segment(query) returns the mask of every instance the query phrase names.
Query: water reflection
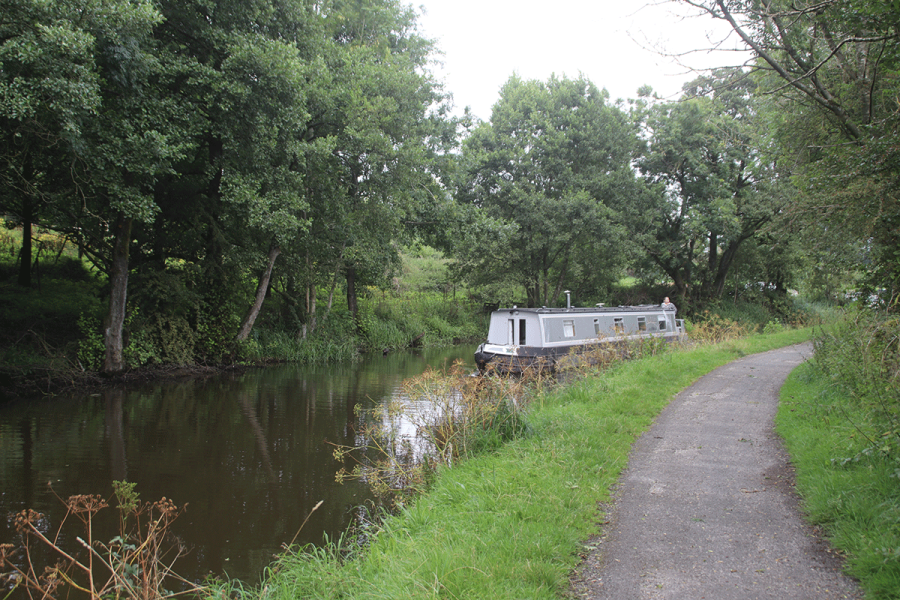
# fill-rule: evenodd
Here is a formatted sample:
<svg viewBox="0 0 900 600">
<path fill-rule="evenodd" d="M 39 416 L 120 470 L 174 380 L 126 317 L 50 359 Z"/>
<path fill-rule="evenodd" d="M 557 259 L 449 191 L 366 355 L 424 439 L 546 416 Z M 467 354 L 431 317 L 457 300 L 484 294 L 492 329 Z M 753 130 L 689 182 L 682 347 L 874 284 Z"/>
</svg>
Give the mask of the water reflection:
<svg viewBox="0 0 900 600">
<path fill-rule="evenodd" d="M 177 571 L 195 580 L 208 573 L 223 574 L 254 582 L 282 545 L 290 542 L 317 502 L 323 501 L 296 538 L 296 543 L 321 543 L 324 535 L 335 537 L 347 528 L 357 508 L 371 499 L 369 489 L 361 482 L 334 483 L 339 464 L 332 455 L 333 444 L 353 445 L 359 442 L 357 404 L 368 411 L 396 395 L 403 379 L 421 373 L 427 365 L 439 366 L 459 358 L 471 360 L 471 348 L 462 347 L 448 350 L 388 355 L 359 363 L 319 367 L 278 366 L 234 375 L 166 384 L 139 390 L 110 389 L 89 397 L 63 397 L 16 402 L 0 407 L 0 515 L 6 516 L 29 507 L 46 514 L 54 532 L 65 511 L 55 496 L 94 493 L 111 496 L 113 479 L 134 481 L 143 500 L 155 500 L 165 496 L 189 507 L 173 528 L 193 550 L 179 561 Z M 0 542 L 13 541 L 15 534 L 11 518 L 0 520 Z M 98 539 L 110 539 L 113 530 L 100 528 Z M 64 531 L 63 541 L 80 533 Z"/>
</svg>

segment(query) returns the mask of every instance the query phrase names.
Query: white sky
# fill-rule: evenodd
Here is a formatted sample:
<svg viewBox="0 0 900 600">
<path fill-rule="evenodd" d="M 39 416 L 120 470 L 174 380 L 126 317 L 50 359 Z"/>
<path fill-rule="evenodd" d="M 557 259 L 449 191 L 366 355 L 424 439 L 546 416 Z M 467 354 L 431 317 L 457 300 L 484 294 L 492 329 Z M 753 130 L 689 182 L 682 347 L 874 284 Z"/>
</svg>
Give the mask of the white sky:
<svg viewBox="0 0 900 600">
<path fill-rule="evenodd" d="M 514 72 L 524 79 L 547 80 L 551 74 L 576 78 L 581 73 L 599 87 L 608 89 L 612 100 L 635 98 L 639 87 L 647 84 L 664 97 L 677 98 L 683 84 L 697 76 L 673 59 L 654 52 L 652 48 L 662 48 L 670 54 L 711 47 L 727 36 L 728 28 L 710 18 L 681 18 L 675 12 L 680 5 L 660 0 L 407 0 L 423 13 L 419 21 L 422 35 L 436 40 L 443 55 L 444 67 L 436 72 L 452 94 L 459 115 L 466 105 L 481 119 L 489 120 L 492 105 L 498 100 L 500 88 Z M 703 52 L 683 56 L 682 62 L 693 68 L 741 64 L 742 57 L 732 52 Z"/>
</svg>

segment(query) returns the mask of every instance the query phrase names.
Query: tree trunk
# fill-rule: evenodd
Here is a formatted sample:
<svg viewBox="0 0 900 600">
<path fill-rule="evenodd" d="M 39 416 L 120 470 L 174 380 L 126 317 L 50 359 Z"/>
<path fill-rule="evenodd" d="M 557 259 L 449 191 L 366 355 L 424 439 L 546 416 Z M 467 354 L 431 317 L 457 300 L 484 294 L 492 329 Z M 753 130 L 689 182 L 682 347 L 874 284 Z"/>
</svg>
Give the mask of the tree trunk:
<svg viewBox="0 0 900 600">
<path fill-rule="evenodd" d="M 307 323 L 303 338 L 310 335 L 314 332 L 317 326 L 317 287 L 314 281 L 310 280 L 307 284 L 306 304 L 307 318 Z"/>
<path fill-rule="evenodd" d="M 329 318 L 333 303 L 334 295 L 338 282 L 340 270 L 340 265 L 343 259 L 343 256 L 346 245 L 344 243 L 341 248 L 338 258 L 338 264 L 333 273 L 328 296 L 325 313 L 322 320 L 326 320 Z"/>
<path fill-rule="evenodd" d="M 126 312 L 127 290 L 129 263 L 129 251 L 132 223 L 132 219 L 119 212 L 113 229 L 115 237 L 109 276 L 110 288 L 109 310 L 105 322 L 104 333 L 105 355 L 103 367 L 103 373 L 118 373 L 125 369 L 123 353 L 124 348 L 123 331 Z"/>
<path fill-rule="evenodd" d="M 23 287 L 30 287 L 32 282 L 31 278 L 33 253 L 33 224 L 35 217 L 35 207 L 31 197 L 27 191 L 22 191 L 21 201 L 22 239 L 18 277 L 18 284 Z M 22 179 L 26 186 L 34 179 L 35 174 L 32 168 L 31 154 L 26 151 L 23 163 Z"/>
<path fill-rule="evenodd" d="M 350 312 L 354 321 L 356 321 L 358 313 L 358 303 L 355 282 L 356 284 L 356 271 L 355 267 L 347 267 L 346 270 L 347 292 L 347 297 L 348 309 Z"/>
<path fill-rule="evenodd" d="M 255 300 L 244 319 L 237 335 L 235 339 L 238 341 L 245 340 L 248 336 L 259 313 L 263 304 L 268 288 L 275 262 L 281 251 L 279 247 L 273 245 L 269 251 L 267 259 L 267 265 L 264 273 L 260 278 L 256 294 Z"/>
<path fill-rule="evenodd" d="M 20 252 L 20 262 L 18 276 L 18 285 L 25 287 L 31 287 L 31 275 L 33 250 L 32 239 L 32 228 L 31 215 L 23 211 L 22 234 L 22 244 Z"/>
</svg>

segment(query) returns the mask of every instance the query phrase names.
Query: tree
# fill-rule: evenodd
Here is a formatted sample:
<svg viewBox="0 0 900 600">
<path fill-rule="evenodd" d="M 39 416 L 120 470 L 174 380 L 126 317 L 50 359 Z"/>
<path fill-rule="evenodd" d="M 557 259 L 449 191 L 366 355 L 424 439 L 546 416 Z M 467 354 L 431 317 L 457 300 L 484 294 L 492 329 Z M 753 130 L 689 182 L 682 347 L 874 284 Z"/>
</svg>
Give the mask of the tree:
<svg viewBox="0 0 900 600">
<path fill-rule="evenodd" d="M 547 82 L 525 81 L 513 75 L 503 87 L 489 122 L 481 123 L 464 143 L 459 198 L 479 208 L 496 226 L 460 252 L 472 280 L 511 279 L 524 289 L 529 307 L 556 304 L 563 289 L 581 277 L 597 277 L 598 284 L 615 279 L 622 264 L 622 232 L 614 223 L 615 211 L 637 187 L 629 164 L 638 139 L 623 112 L 608 103 L 608 94 L 585 79 L 550 78 Z"/>
<path fill-rule="evenodd" d="M 3 117 L 10 126 L 4 149 L 4 175 L 21 200 L 17 214 L 24 225 L 22 268 L 29 266 L 30 224 L 40 216 L 45 223 L 74 235 L 94 235 L 89 243 L 110 277 L 109 310 L 104 328 L 106 351 L 104 371 L 121 371 L 130 235 L 134 218 L 149 219 L 154 210 L 150 191 L 154 178 L 179 151 L 166 138 L 166 117 L 160 107 L 164 100 L 149 86 L 158 69 L 149 44 L 152 28 L 162 18 L 151 3 L 123 1 L 36 3 L 25 0 L 4 4 L 4 15 L 11 15 L 3 30 Z M 19 283 L 28 284 L 24 271 Z"/>
<path fill-rule="evenodd" d="M 365 284 L 383 277 L 397 260 L 397 245 L 413 237 L 440 191 L 439 170 L 453 126 L 442 105 L 445 98 L 427 68 L 434 46 L 416 32 L 414 11 L 393 0 L 282 0 L 144 3 L 127 0 L 74 1 L 1 0 L 4 10 L 0 30 L 0 118 L 5 126 L 0 143 L 0 167 L 6 186 L 0 190 L 0 208 L 26 225 L 37 221 L 70 235 L 110 279 L 109 311 L 104 326 L 107 372 L 125 369 L 126 315 L 159 362 L 187 362 L 215 350 L 220 357 L 231 340 L 248 336 L 283 271 L 293 286 L 301 272 L 313 308 L 316 285 L 356 274 Z M 32 259 L 23 256 L 23 279 Z"/>
<path fill-rule="evenodd" d="M 681 301 L 710 299 L 722 296 L 728 275 L 746 241 L 759 234 L 763 226 L 771 222 L 783 207 L 785 197 L 774 166 L 759 150 L 760 139 L 752 82 L 742 70 L 721 70 L 686 85 L 684 97 L 680 101 L 650 105 L 642 117 L 648 138 L 648 149 L 636 163 L 649 186 L 641 201 L 630 207 L 627 221 L 643 246 L 649 260 L 671 280 Z"/>
<path fill-rule="evenodd" d="M 837 230 L 845 230 L 835 237 L 858 239 L 854 246 L 868 246 L 873 284 L 890 288 L 894 297 L 900 292 L 900 197 L 898 191 L 900 113 L 897 109 L 898 75 L 900 60 L 900 3 L 875 0 L 835 0 L 787 2 L 782 0 L 763 0 L 751 3 L 735 0 L 680 0 L 715 19 L 725 21 L 756 56 L 752 69 L 772 107 L 769 113 L 770 126 L 783 156 L 782 161 L 791 164 L 796 184 L 803 193 L 803 199 L 793 207 L 799 217 L 813 223 L 825 219 L 830 223 L 823 243 L 831 243 Z"/>
<path fill-rule="evenodd" d="M 121 82 L 126 64 L 139 61 L 139 45 L 160 18 L 152 3 L 109 0 L 98 2 L 35 2 L 31 0 L 3 0 L 0 5 L 3 18 L 0 22 L 0 117 L 3 133 L 0 143 L 0 173 L 3 183 L 0 193 L 0 208 L 5 214 L 14 216 L 24 228 L 19 283 L 24 286 L 30 285 L 32 223 L 61 227 L 70 226 L 61 215 L 60 203 L 89 195 L 86 173 L 87 162 L 99 157 L 90 133 L 96 121 L 105 115 L 102 110 L 104 87 Z"/>
<path fill-rule="evenodd" d="M 308 320 L 314 327 L 316 286 L 326 282 L 332 290 L 339 273 L 344 280 L 348 306 L 355 317 L 357 308 L 357 287 L 388 282 L 391 271 L 399 266 L 398 248 L 429 225 L 422 216 L 433 213 L 437 199 L 443 196 L 439 180 L 446 161 L 442 156 L 455 141 L 454 122 L 447 115 L 446 97 L 428 69 L 435 45 L 417 34 L 414 11 L 393 1 L 357 0 L 334 3 L 323 15 L 323 26 L 330 37 L 321 58 L 328 74 L 310 93 L 310 140 L 314 147 L 305 155 L 306 186 L 309 202 L 310 234 L 297 241 L 304 265 Z"/>
</svg>

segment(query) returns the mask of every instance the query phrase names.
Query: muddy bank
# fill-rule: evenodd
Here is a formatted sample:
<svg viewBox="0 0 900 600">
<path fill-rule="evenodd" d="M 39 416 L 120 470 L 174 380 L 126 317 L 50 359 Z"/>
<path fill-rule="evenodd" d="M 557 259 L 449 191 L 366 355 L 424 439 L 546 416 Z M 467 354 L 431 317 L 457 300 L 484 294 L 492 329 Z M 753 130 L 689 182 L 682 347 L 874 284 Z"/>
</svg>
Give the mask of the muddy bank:
<svg viewBox="0 0 900 600">
<path fill-rule="evenodd" d="M 55 369 L 43 367 L 24 369 L 0 366 L 0 402 L 7 402 L 29 398 L 71 393 L 93 393 L 108 387 L 123 386 L 130 386 L 209 377 L 228 372 L 238 373 L 265 365 L 226 364 L 213 366 L 205 365 L 174 365 L 147 367 L 112 375 L 95 372 Z"/>
</svg>

